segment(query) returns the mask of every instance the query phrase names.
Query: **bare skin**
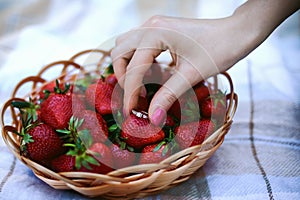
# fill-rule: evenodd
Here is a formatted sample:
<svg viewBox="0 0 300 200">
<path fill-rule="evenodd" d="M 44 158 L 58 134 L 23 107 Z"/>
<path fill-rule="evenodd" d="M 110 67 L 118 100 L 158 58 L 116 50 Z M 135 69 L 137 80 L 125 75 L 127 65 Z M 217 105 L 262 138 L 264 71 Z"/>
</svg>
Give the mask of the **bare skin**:
<svg viewBox="0 0 300 200">
<path fill-rule="evenodd" d="M 136 106 L 138 97 L 143 89 L 142 81 L 145 74 L 158 55 L 167 50 L 171 53 L 172 59 L 176 63 L 175 72 L 158 91 L 152 100 L 148 111 L 150 119 L 154 125 L 159 125 L 163 121 L 167 111 L 178 97 L 191 87 L 202 80 L 227 70 L 250 53 L 257 47 L 287 18 L 300 8 L 300 0 L 249 0 L 236 9 L 232 15 L 224 18 L 216 19 L 196 19 L 178 18 L 163 16 L 155 16 L 146 21 L 143 25 L 118 37 L 116 41 L 116 45 L 113 49 L 111 54 L 113 61 L 114 70 L 120 84 L 124 89 L 124 113 L 127 114 Z"/>
</svg>

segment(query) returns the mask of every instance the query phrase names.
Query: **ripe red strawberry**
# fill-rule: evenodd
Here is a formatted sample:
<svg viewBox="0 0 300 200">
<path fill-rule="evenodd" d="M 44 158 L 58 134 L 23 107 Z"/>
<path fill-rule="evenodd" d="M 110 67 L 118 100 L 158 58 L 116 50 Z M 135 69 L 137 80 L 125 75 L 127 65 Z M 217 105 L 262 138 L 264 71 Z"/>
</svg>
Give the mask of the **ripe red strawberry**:
<svg viewBox="0 0 300 200">
<path fill-rule="evenodd" d="M 107 125 L 105 121 L 99 113 L 89 110 L 82 110 L 81 113 L 76 114 L 76 117 L 80 118 L 78 119 L 83 119 L 83 122 L 81 126 L 79 128 L 78 126 L 78 131 L 86 129 L 89 131 L 92 137 L 93 143 L 104 142 L 107 140 L 108 136 L 108 129 Z"/>
<path fill-rule="evenodd" d="M 46 124 L 40 124 L 36 125 L 32 125 L 33 127 L 29 129 L 27 133 L 28 135 L 22 138 L 25 144 L 23 148 L 23 150 L 25 146 L 25 151 L 31 159 L 38 162 L 41 161 L 49 160 L 64 153 L 66 149 L 63 146 L 63 142 L 53 128 Z"/>
<path fill-rule="evenodd" d="M 225 94 L 220 91 L 218 91 L 218 93 L 212 95 L 201 103 L 201 108 L 200 106 L 202 116 L 208 118 L 212 118 L 218 121 L 223 121 L 225 116 L 226 110 L 226 99 Z"/>
<path fill-rule="evenodd" d="M 41 103 L 41 120 L 55 129 L 62 129 L 67 127 L 70 119 L 72 115 L 72 98 L 70 95 L 62 94 L 51 94 L 46 100 Z"/>
<path fill-rule="evenodd" d="M 118 169 L 130 166 L 134 164 L 136 159 L 136 156 L 134 152 L 131 152 L 126 149 L 122 149 L 119 145 L 113 144 L 110 146 L 111 154 L 112 152 L 113 163 L 113 167 L 114 169 Z"/>
<path fill-rule="evenodd" d="M 111 74 L 109 75 L 105 78 L 105 82 L 112 85 L 113 86 L 115 86 L 118 82 L 117 78 L 116 78 L 115 74 Z"/>
<path fill-rule="evenodd" d="M 149 107 L 148 101 L 146 97 L 139 96 L 138 100 L 138 104 L 136 110 L 143 111 L 147 112 Z"/>
<path fill-rule="evenodd" d="M 174 117 L 168 114 L 166 118 L 166 120 L 164 124 L 165 128 L 166 127 L 172 128 L 176 126 L 176 121 L 175 123 Z"/>
<path fill-rule="evenodd" d="M 169 148 L 165 145 L 160 146 L 159 144 L 152 144 L 144 147 L 140 156 L 140 159 L 139 164 L 140 164 L 158 163 L 165 159 L 169 156 L 170 156 L 170 151 L 166 148 Z"/>
<path fill-rule="evenodd" d="M 40 92 L 39 92 L 39 97 L 40 97 L 40 99 L 45 99 L 48 95 L 52 93 L 60 93 L 61 91 L 62 93 L 71 94 L 73 89 L 73 85 L 65 84 L 64 83 L 59 83 L 59 81 L 58 80 L 54 80 L 54 81 L 49 82 L 48 83 L 42 86 L 41 90 L 40 90 Z M 60 92 L 58 92 L 58 89 Z M 65 91 L 65 92 L 62 92 L 62 91 Z"/>
<path fill-rule="evenodd" d="M 174 117 L 180 121 L 181 119 L 181 104 L 179 99 L 177 99 L 172 105 L 168 111 L 168 114 L 172 115 Z"/>
<path fill-rule="evenodd" d="M 206 137 L 207 137 L 214 132 L 215 126 L 213 122 L 209 119 L 202 119 L 198 122 L 191 122 L 180 126 L 175 129 L 175 139 L 181 149 L 184 149 L 191 146 L 197 145 L 202 143 Z"/>
<path fill-rule="evenodd" d="M 201 82 L 197 84 L 193 87 L 193 89 L 196 95 L 198 102 L 200 103 L 205 100 L 205 99 L 209 97 L 210 93 L 209 89 L 205 84 L 204 86 L 204 82 Z"/>
<path fill-rule="evenodd" d="M 83 165 L 79 170 L 79 171 L 88 172 L 99 173 L 104 174 L 108 173 L 113 170 L 112 168 L 113 164 L 112 155 L 110 149 L 105 144 L 101 143 L 95 143 L 89 148 L 87 153 L 91 156 L 98 161 L 98 164 L 89 164 L 90 169 L 86 167 Z"/>
<path fill-rule="evenodd" d="M 87 108 L 85 104 L 85 97 L 82 96 L 84 95 L 76 94 L 73 93 L 71 96 L 72 96 L 72 111 L 73 115 L 76 115 L 78 113 L 83 113 L 81 112 L 87 109 Z"/>
<path fill-rule="evenodd" d="M 67 172 L 76 171 L 75 162 L 75 156 L 63 154 L 64 155 L 59 156 L 55 158 L 51 161 L 51 167 L 54 171 L 59 172 Z"/>
<path fill-rule="evenodd" d="M 121 135 L 125 140 L 125 141 L 128 145 L 138 149 L 150 144 L 156 143 L 164 139 L 164 133 L 161 128 L 150 123 L 150 121 L 147 116 L 139 112 L 135 113 L 137 114 L 131 113 L 130 116 L 123 122 L 122 127 Z"/>
<path fill-rule="evenodd" d="M 48 83 L 43 86 L 42 87 L 39 93 L 40 99 L 44 99 L 46 95 L 46 93 L 53 93 L 54 91 L 55 86 L 56 88 L 56 82 L 54 81 L 52 81 Z"/>
<path fill-rule="evenodd" d="M 174 116 L 183 123 L 191 122 L 194 121 L 198 121 L 200 118 L 200 111 L 199 104 L 197 98 L 195 94 L 192 90 L 187 90 L 183 95 L 179 97 L 171 107 L 168 112 L 170 115 Z"/>
<path fill-rule="evenodd" d="M 111 84 L 106 83 L 101 80 L 97 82 L 99 83 L 90 84 L 85 93 L 87 101 L 91 107 L 96 109 L 101 115 L 111 114 L 120 109 L 121 108 L 122 98 L 122 91 L 118 85 L 117 84 L 114 88 Z M 115 89 L 116 91 L 113 90 Z"/>
<path fill-rule="evenodd" d="M 65 136 L 62 136 L 63 139 L 64 137 L 65 145 L 69 147 L 68 152 L 65 154 L 75 157 L 75 166 L 76 170 L 80 171 L 100 172 L 106 173 L 109 168 L 110 170 L 111 162 L 112 162 L 111 157 L 111 153 L 108 147 L 101 143 L 93 143 L 92 135 L 86 129 L 80 130 L 78 129 L 84 124 L 84 119 L 80 119 L 76 117 L 72 116 L 70 120 L 68 128 L 61 130 L 56 130 Z M 99 158 L 101 157 L 101 160 L 97 159 Z M 106 163 L 109 166 L 105 166 Z"/>
</svg>

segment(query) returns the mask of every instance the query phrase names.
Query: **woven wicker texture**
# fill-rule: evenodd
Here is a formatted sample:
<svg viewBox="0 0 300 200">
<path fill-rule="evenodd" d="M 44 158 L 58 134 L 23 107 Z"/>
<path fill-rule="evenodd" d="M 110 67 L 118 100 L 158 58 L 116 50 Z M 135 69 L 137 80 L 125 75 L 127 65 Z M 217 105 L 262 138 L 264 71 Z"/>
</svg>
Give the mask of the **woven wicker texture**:
<svg viewBox="0 0 300 200">
<path fill-rule="evenodd" d="M 21 129 L 21 124 L 18 111 L 11 106 L 11 102 L 15 100 L 24 100 L 29 97 L 34 99 L 42 86 L 52 80 L 58 79 L 62 82 L 73 82 L 78 79 L 87 72 L 92 72 L 100 75 L 103 71 L 103 66 L 107 66 L 110 61 L 109 52 L 96 49 L 79 52 L 68 60 L 53 62 L 46 66 L 35 76 L 28 77 L 19 82 L 12 93 L 11 99 L 4 103 L 1 112 L 2 136 L 7 146 L 16 157 L 31 169 L 37 177 L 55 189 L 71 189 L 89 197 L 101 196 L 108 199 L 129 199 L 142 197 L 160 192 L 187 180 L 191 176 L 209 159 L 220 146 L 229 130 L 237 107 L 238 100 L 237 96 L 234 92 L 233 83 L 228 73 L 222 73 L 208 80 L 211 87 L 217 89 L 221 87 L 219 84 L 225 82 L 228 84 L 227 95 L 227 110 L 224 124 L 211 135 L 200 145 L 194 146 L 181 151 L 156 164 L 151 164 L 137 165 L 115 170 L 107 174 L 99 174 L 83 172 L 71 172 L 57 173 L 25 157 L 20 154 L 20 138 L 13 132 Z"/>
</svg>

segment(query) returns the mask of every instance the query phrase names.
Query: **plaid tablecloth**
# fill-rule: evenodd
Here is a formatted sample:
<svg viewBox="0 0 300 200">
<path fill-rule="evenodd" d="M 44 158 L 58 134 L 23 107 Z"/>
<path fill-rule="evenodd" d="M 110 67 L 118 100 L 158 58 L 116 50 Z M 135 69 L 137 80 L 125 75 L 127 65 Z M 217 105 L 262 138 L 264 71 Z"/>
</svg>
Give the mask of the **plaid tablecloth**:
<svg viewBox="0 0 300 200">
<path fill-rule="evenodd" d="M 169 199 L 238 200 L 259 200 L 263 199 L 278 200 L 300 200 L 300 81 L 300 61 L 299 11 L 279 27 L 267 41 L 229 71 L 234 81 L 235 90 L 239 96 L 239 106 L 231 129 L 225 139 L 224 143 L 202 168 L 198 171 L 187 181 L 158 195 L 144 198 L 145 199 Z M 162 1 L 150 4 L 145 1 L 99 1 L 33 0 L 29 1 L 1 0 L 0 8 L 0 106 L 9 97 L 11 90 L 19 80 L 29 75 L 33 75 L 45 64 L 60 59 L 66 59 L 75 53 L 84 49 L 93 48 L 113 35 L 127 30 L 139 24 L 145 19 L 154 14 L 165 14 L 192 17 L 200 17 L 205 16 L 212 17 L 230 13 L 241 1 L 229 1 L 225 7 L 223 2 L 215 0 L 207 2 L 191 0 L 185 1 Z M 78 200 L 87 198 L 73 191 L 55 190 L 36 178 L 30 170 L 10 153 L 1 138 L 0 143 L 0 199 L 28 200 L 55 199 Z"/>
</svg>

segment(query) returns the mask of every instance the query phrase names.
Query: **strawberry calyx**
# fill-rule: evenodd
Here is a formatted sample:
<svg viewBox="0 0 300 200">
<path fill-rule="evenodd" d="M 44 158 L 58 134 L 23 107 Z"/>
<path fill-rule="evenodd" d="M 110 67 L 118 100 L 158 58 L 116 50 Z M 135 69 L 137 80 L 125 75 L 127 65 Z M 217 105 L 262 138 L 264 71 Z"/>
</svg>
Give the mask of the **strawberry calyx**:
<svg viewBox="0 0 300 200">
<path fill-rule="evenodd" d="M 186 107 L 187 108 L 183 109 L 182 114 L 184 117 L 184 122 L 190 122 L 199 120 L 201 116 L 200 117 L 199 109 L 199 105 L 195 103 L 192 99 L 188 99 L 186 103 Z"/>
<path fill-rule="evenodd" d="M 110 63 L 105 69 L 105 70 L 102 76 L 105 77 L 110 76 L 108 75 L 114 74 L 114 71 L 112 63 Z"/>
<path fill-rule="evenodd" d="M 54 93 L 59 94 L 65 94 L 69 91 L 70 87 L 70 84 L 69 83 L 65 83 L 64 88 L 61 88 L 60 84 L 58 79 L 56 79 L 56 86 L 54 88 Z"/>
<path fill-rule="evenodd" d="M 89 85 L 93 83 L 94 82 L 96 78 L 94 77 L 90 74 L 86 74 L 84 78 L 77 80 L 76 80 L 75 84 L 75 88 L 80 91 L 85 92 Z"/>
<path fill-rule="evenodd" d="M 71 149 L 65 154 L 67 155 L 74 156 L 75 158 L 75 166 L 78 171 L 82 166 L 86 168 L 87 169 L 91 170 L 92 169 L 90 165 L 89 164 L 95 165 L 98 166 L 101 164 L 92 156 L 90 154 L 94 153 L 87 150 L 83 152 L 78 148 L 73 148 L 75 149 Z"/>
<path fill-rule="evenodd" d="M 170 151 L 172 153 L 176 151 L 178 147 L 178 145 L 175 140 L 174 138 L 175 136 L 174 131 L 170 129 L 168 134 L 166 135 L 165 139 L 158 143 L 156 147 L 153 150 L 153 152 L 157 152 L 158 151 L 164 146 L 164 149 L 162 151 L 162 156 L 164 156 Z"/>
<path fill-rule="evenodd" d="M 65 83 L 63 88 L 61 85 L 62 84 L 60 84 L 58 79 L 56 79 L 55 82 L 55 87 L 53 89 L 54 94 L 67 94 L 69 91 L 71 87 L 70 83 Z M 42 91 L 44 95 L 44 98 L 40 100 L 42 101 L 47 99 L 52 92 L 50 90 L 46 89 Z"/>
<path fill-rule="evenodd" d="M 29 120 L 30 119 L 32 121 L 36 121 L 38 118 L 37 110 L 41 107 L 39 105 L 34 103 L 30 97 L 29 101 L 12 101 L 11 105 L 15 108 L 18 108 L 22 117 L 22 124 L 26 124 L 24 122 Z"/>
<path fill-rule="evenodd" d="M 121 150 L 125 150 L 125 149 L 131 152 L 134 152 L 135 150 L 135 149 L 126 143 L 126 138 L 123 138 L 121 135 L 121 129 L 118 124 L 112 124 L 108 129 L 110 134 L 109 135 L 109 139 L 112 143 L 117 144 L 120 148 Z"/>
<path fill-rule="evenodd" d="M 211 94 L 208 98 L 212 99 L 213 100 L 213 104 L 216 108 L 218 104 L 219 102 L 222 106 L 226 107 L 225 99 L 226 95 L 226 92 L 221 92 L 223 91 L 219 90 L 214 94 Z"/>
<path fill-rule="evenodd" d="M 92 146 L 93 142 L 93 140 L 89 130 L 85 129 L 78 131 L 78 128 L 83 124 L 84 120 L 85 119 L 80 119 L 73 116 L 70 119 L 68 128 L 61 130 L 62 129 L 55 130 L 59 133 L 63 134 L 62 138 L 65 142 L 64 146 L 68 147 L 69 149 L 66 155 L 75 156 L 75 165 L 76 169 L 80 169 L 82 166 L 90 170 L 92 169 L 89 164 L 95 165 L 99 166 L 100 164 L 92 155 L 92 154 L 88 149 Z"/>
<path fill-rule="evenodd" d="M 21 128 L 20 132 L 16 131 L 14 131 L 14 133 L 21 137 L 20 146 L 20 151 L 22 154 L 26 154 L 26 148 L 28 143 L 30 143 L 34 142 L 31 135 L 29 133 L 30 129 L 31 129 L 39 125 L 40 123 L 38 120 L 37 109 L 39 109 L 39 105 L 37 105 L 31 100 L 33 99 L 29 99 L 29 101 L 13 101 L 11 104 L 13 107 L 18 108 L 20 113 L 21 117 L 22 128 Z"/>
</svg>

